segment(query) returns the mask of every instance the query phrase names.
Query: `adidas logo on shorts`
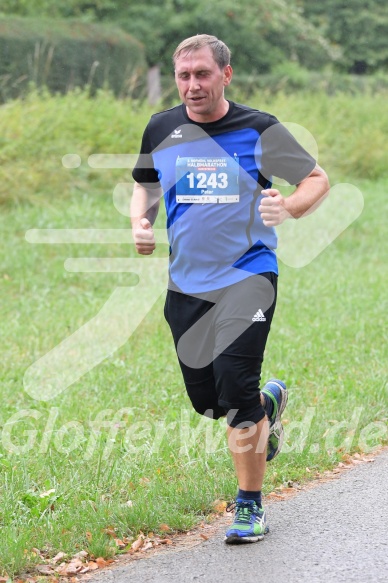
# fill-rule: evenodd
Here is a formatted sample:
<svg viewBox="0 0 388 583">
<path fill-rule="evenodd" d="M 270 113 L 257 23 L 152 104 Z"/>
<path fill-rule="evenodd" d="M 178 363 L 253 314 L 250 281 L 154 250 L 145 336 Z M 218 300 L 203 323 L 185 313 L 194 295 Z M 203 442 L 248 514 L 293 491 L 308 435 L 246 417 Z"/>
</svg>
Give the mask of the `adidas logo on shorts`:
<svg viewBox="0 0 388 583">
<path fill-rule="evenodd" d="M 266 320 L 266 316 L 265 318 L 264 314 L 260 308 L 253 317 L 252 320 L 254 322 L 265 322 Z"/>
</svg>

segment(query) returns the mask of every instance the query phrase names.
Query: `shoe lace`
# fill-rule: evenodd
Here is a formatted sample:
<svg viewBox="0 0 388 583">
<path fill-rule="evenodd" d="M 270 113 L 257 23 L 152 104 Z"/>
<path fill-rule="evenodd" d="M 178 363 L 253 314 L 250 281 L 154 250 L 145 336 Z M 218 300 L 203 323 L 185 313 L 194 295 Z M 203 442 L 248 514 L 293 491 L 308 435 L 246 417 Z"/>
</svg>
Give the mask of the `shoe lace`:
<svg viewBox="0 0 388 583">
<path fill-rule="evenodd" d="M 235 520 L 241 523 L 250 523 L 252 512 L 254 509 L 254 502 L 250 501 L 233 501 L 226 507 L 226 511 L 229 512 L 236 510 Z"/>
</svg>

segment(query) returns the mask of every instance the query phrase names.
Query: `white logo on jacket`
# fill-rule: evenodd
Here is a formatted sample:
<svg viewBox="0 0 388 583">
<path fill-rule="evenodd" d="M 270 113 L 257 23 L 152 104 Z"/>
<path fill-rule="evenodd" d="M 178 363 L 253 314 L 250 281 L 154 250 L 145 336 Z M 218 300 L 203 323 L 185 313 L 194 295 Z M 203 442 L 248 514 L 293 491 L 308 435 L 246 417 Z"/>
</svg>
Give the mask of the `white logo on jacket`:
<svg viewBox="0 0 388 583">
<path fill-rule="evenodd" d="M 182 130 L 174 130 L 174 132 L 175 133 L 171 134 L 171 138 L 181 138 L 183 137 L 181 133 Z"/>
</svg>

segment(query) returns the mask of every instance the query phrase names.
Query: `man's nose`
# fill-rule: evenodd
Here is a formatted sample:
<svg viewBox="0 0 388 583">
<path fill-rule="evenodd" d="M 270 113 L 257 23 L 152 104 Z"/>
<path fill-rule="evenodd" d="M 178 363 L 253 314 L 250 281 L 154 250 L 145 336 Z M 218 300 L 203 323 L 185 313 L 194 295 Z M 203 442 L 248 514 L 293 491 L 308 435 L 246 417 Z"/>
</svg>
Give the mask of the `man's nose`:
<svg viewBox="0 0 388 583">
<path fill-rule="evenodd" d="M 197 79 L 194 75 L 190 77 L 190 91 L 195 91 L 199 89 L 200 88 L 200 84 L 198 78 Z"/>
</svg>

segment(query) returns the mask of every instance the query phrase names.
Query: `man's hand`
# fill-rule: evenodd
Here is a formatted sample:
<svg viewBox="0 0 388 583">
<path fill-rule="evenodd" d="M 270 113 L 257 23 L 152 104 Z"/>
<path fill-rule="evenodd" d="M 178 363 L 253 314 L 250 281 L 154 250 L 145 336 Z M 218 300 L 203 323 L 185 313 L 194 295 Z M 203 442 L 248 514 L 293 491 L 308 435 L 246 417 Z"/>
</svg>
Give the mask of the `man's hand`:
<svg viewBox="0 0 388 583">
<path fill-rule="evenodd" d="M 144 255 L 148 255 L 152 254 L 156 247 L 154 233 L 150 221 L 146 218 L 141 218 L 137 226 L 133 230 L 133 238 L 135 243 L 136 251 L 140 254 Z"/>
<path fill-rule="evenodd" d="M 285 221 L 286 219 L 291 217 L 291 215 L 286 209 L 286 198 L 282 196 L 279 190 L 271 188 L 271 189 L 262 190 L 261 192 L 264 196 L 258 208 L 260 214 L 264 225 L 267 227 L 271 227 L 279 225 Z"/>
<path fill-rule="evenodd" d="M 271 188 L 261 191 L 263 197 L 259 206 L 258 210 L 265 226 L 270 227 L 279 225 L 289 218 L 297 219 L 309 215 L 319 206 L 329 193 L 330 185 L 326 173 L 317 164 L 307 177 L 297 184 L 293 193 L 286 197 L 282 196 L 278 189 Z"/>
</svg>

